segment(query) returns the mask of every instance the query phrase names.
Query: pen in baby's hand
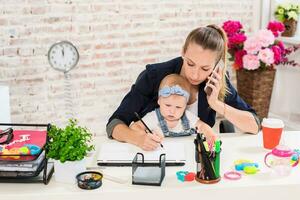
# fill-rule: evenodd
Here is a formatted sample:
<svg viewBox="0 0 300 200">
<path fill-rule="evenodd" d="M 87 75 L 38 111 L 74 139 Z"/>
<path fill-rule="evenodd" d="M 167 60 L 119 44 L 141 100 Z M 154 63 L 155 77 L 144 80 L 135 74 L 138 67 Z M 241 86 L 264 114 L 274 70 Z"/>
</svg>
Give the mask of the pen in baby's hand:
<svg viewBox="0 0 300 200">
<path fill-rule="evenodd" d="M 149 133 L 153 134 L 153 133 L 149 128 L 144 122 L 141 118 L 137 112 L 134 112 L 134 113 L 136 116 L 143 124 L 148 131 Z M 160 142 L 160 146 L 163 148 L 164 147 Z"/>
</svg>

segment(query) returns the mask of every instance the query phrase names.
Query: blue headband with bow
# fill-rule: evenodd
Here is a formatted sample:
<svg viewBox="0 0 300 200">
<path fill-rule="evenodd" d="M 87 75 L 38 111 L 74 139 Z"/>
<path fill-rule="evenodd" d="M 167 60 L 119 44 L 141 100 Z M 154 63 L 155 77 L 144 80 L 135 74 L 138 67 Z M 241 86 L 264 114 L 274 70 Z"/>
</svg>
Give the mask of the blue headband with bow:
<svg viewBox="0 0 300 200">
<path fill-rule="evenodd" d="M 169 96 L 174 94 L 179 95 L 185 97 L 187 101 L 189 100 L 189 96 L 190 96 L 188 92 L 180 87 L 179 85 L 174 85 L 176 86 L 170 86 L 172 87 L 166 86 L 160 89 L 158 95 L 164 97 L 169 97 Z"/>
</svg>

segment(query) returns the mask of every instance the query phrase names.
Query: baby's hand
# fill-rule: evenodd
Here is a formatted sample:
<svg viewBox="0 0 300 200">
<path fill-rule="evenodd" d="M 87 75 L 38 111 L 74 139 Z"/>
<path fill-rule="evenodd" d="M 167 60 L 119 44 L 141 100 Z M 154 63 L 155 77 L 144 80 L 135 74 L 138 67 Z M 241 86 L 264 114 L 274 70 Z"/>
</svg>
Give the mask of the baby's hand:
<svg viewBox="0 0 300 200">
<path fill-rule="evenodd" d="M 213 145 L 218 138 L 218 136 L 212 131 L 208 131 L 210 132 L 203 132 L 203 133 L 205 136 L 209 145 L 209 146 Z"/>
<path fill-rule="evenodd" d="M 214 143 L 218 138 L 217 134 L 215 134 L 212 128 L 208 125 L 200 120 L 199 119 L 196 125 L 197 128 L 199 132 L 203 133 L 204 134 L 206 138 L 208 143 L 210 144 L 214 144 Z"/>
</svg>

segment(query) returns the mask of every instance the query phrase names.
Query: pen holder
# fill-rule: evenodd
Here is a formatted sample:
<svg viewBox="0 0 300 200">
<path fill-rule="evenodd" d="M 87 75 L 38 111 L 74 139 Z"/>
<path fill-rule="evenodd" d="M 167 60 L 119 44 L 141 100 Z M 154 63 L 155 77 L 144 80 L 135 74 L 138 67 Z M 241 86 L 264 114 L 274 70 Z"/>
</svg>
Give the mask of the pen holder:
<svg viewBox="0 0 300 200">
<path fill-rule="evenodd" d="M 158 162 L 145 163 L 144 160 L 144 155 L 141 153 L 137 153 L 133 160 L 132 165 L 132 184 L 139 185 L 145 185 L 160 186 L 165 176 L 165 158 L 166 158 L 165 154 L 161 154 Z"/>
<path fill-rule="evenodd" d="M 201 134 L 197 134 L 195 141 L 194 139 L 195 149 L 195 158 L 197 165 L 197 173 L 195 179 L 197 181 L 201 183 L 207 184 L 211 184 L 219 182 L 221 178 L 220 173 L 220 163 L 221 141 L 216 141 L 214 147 L 214 149 L 209 150 L 205 137 Z"/>
</svg>

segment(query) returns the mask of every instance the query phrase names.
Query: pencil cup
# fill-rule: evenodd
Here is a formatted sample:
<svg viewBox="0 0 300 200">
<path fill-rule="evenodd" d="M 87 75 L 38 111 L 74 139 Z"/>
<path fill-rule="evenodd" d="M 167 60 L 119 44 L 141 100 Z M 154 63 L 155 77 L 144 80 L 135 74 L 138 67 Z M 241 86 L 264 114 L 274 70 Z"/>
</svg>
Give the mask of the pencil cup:
<svg viewBox="0 0 300 200">
<path fill-rule="evenodd" d="M 268 149 L 272 149 L 274 148 L 279 144 L 281 137 L 284 125 L 283 121 L 279 119 L 269 118 L 264 118 L 261 125 L 262 125 L 263 143 L 264 148 Z"/>
<path fill-rule="evenodd" d="M 216 141 L 214 149 L 209 150 L 207 145 L 205 139 L 202 134 L 197 134 L 197 136 L 195 140 L 194 139 L 195 149 L 195 158 L 197 165 L 197 173 L 195 179 L 197 181 L 204 184 L 211 184 L 219 182 L 221 178 L 220 175 L 220 154 L 221 150 L 220 145 L 221 145 L 221 141 Z"/>
</svg>

